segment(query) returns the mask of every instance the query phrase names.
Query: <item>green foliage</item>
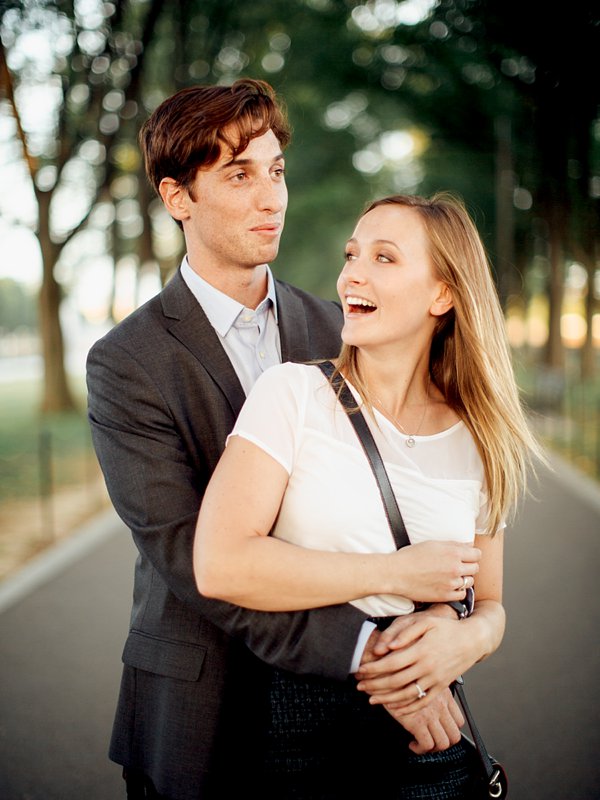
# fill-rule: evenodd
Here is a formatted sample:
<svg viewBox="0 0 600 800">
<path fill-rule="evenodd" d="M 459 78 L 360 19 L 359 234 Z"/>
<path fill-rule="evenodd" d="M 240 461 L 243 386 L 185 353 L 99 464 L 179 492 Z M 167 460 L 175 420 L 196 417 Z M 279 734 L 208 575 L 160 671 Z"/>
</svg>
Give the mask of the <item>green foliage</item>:
<svg viewBox="0 0 600 800">
<path fill-rule="evenodd" d="M 590 178 L 598 174 L 600 137 L 592 135 L 600 96 L 600 82 L 586 79 L 595 73 L 600 31 L 598 8 L 586 0 L 573 0 L 567 12 L 511 0 L 439 0 L 424 18 L 407 23 L 392 17 L 411 7 L 411 0 L 395 3 L 348 0 L 192 0 L 182 2 L 128 0 L 104 6 L 103 18 L 88 9 L 74 17 L 72 4 L 47 2 L 34 5 L 53 12 L 63 27 L 68 23 L 73 33 L 72 51 L 56 58 L 54 70 L 65 93 L 55 130 L 42 149 L 42 163 L 59 165 L 58 180 L 68 186 L 63 167 L 80 156 L 87 164 L 88 202 L 112 203 L 118 212 L 97 225 L 116 260 L 125 253 L 138 252 L 141 262 L 150 258 L 152 226 L 140 186 L 143 180 L 136 137 L 140 124 L 164 97 L 189 84 L 230 83 L 242 75 L 268 80 L 286 101 L 294 133 L 287 160 L 290 203 L 280 255 L 274 267 L 279 276 L 324 296 L 333 297 L 343 244 L 365 202 L 375 196 L 398 191 L 429 193 L 446 188 L 463 196 L 475 216 L 502 281 L 509 272 L 518 289 L 522 285 L 513 264 L 501 260 L 502 247 L 523 272 L 530 270 L 534 255 L 550 254 L 550 232 L 561 241 L 553 270 L 557 271 L 568 254 L 593 270 L 593 251 L 598 229 L 598 191 L 590 196 Z M 381 134 L 408 131 L 419 141 L 418 164 L 381 156 Z M 507 164 L 499 163 L 499 123 L 507 125 Z M 366 153 L 381 162 L 369 172 L 357 169 L 357 154 Z M 500 222 L 499 204 L 502 194 L 511 219 Z M 21 23 L 15 23 L 7 41 L 17 41 Z M 513 191 L 532 201 L 513 204 Z M 506 187 L 501 187 L 502 172 L 510 174 Z M 27 76 L 26 64 L 15 82 Z M 548 289 L 551 268 L 541 288 Z M 23 5 L 22 29 L 28 13 Z"/>
</svg>

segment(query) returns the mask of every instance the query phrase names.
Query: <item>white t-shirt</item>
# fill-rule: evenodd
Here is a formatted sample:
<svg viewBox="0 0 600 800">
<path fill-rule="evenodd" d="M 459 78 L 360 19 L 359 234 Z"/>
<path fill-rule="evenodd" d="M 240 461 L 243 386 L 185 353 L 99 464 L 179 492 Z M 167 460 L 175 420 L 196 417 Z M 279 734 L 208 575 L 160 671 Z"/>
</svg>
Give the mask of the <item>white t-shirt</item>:
<svg viewBox="0 0 600 800">
<path fill-rule="evenodd" d="M 283 466 L 290 478 L 272 535 L 304 547 L 341 552 L 388 553 L 396 549 L 373 473 L 350 421 L 323 374 L 316 366 L 285 363 L 270 368 L 257 380 L 230 435 L 238 435 L 257 445 Z M 484 531 L 487 512 L 483 465 L 472 436 L 462 421 L 442 432 L 428 436 L 415 436 L 416 444 L 412 449 L 406 446 L 407 437 L 376 410 L 376 425 L 366 409 L 364 413 L 385 465 L 412 544 L 433 539 L 473 543 L 474 535 Z M 355 600 L 352 604 L 372 616 L 398 615 L 412 612 L 414 605 L 408 598 L 378 595 Z M 360 403 L 359 393 L 349 384 L 354 397 Z"/>
</svg>

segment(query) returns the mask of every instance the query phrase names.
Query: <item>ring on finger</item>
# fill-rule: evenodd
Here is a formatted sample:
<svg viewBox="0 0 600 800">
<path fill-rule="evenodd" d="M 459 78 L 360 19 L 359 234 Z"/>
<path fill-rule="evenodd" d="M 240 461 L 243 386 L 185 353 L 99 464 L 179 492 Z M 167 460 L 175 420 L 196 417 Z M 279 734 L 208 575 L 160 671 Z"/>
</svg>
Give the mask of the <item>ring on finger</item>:
<svg viewBox="0 0 600 800">
<path fill-rule="evenodd" d="M 427 693 L 427 691 L 422 689 L 419 684 L 415 681 L 415 687 L 418 691 L 418 695 L 417 699 L 421 699 L 426 697 Z"/>
<path fill-rule="evenodd" d="M 462 591 L 466 590 L 468 585 L 468 581 L 466 576 L 462 576 L 462 583 L 458 588 L 457 586 L 456 591 Z"/>
</svg>

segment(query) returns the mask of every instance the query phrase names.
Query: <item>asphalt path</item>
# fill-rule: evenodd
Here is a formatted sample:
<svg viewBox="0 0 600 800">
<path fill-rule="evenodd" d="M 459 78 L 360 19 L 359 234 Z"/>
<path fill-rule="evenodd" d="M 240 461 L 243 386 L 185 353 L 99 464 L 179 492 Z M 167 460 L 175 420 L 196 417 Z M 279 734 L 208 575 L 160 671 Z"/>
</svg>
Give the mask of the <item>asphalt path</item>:
<svg viewBox="0 0 600 800">
<path fill-rule="evenodd" d="M 600 709 L 597 685 L 600 674 L 600 595 L 597 587 L 600 564 L 600 489 L 559 461 L 553 474 L 543 470 L 535 500 L 528 500 L 507 535 L 505 592 L 508 626 L 502 647 L 491 659 L 470 671 L 465 680 L 469 700 L 489 750 L 507 767 L 510 783 L 509 800 L 590 800 L 600 798 Z M 129 535 L 113 514 L 107 514 L 67 542 L 38 558 L 13 579 L 0 584 L 0 799 L 7 800 L 119 800 L 124 797 L 119 770 L 106 756 L 120 673 L 120 654 L 127 629 L 135 554 Z"/>
</svg>

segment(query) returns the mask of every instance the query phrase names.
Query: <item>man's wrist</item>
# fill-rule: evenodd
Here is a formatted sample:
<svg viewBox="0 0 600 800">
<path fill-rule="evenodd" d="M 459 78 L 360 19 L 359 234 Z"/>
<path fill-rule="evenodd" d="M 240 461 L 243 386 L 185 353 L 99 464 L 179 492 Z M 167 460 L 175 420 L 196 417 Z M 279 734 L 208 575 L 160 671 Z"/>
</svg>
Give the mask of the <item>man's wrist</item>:
<svg viewBox="0 0 600 800">
<path fill-rule="evenodd" d="M 373 649 L 377 639 L 377 628 L 375 624 L 367 619 L 362 625 L 354 652 L 349 673 L 353 674 L 359 671 L 361 664 L 374 660 Z"/>
</svg>

